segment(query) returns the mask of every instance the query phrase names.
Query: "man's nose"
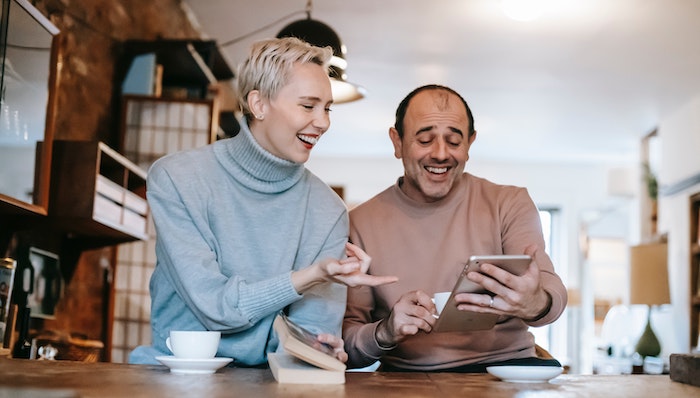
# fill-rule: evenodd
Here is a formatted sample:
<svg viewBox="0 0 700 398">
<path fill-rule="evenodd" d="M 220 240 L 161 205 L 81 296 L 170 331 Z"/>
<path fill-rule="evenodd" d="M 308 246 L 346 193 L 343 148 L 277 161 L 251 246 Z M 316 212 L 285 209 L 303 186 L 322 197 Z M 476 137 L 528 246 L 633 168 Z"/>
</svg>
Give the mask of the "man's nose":
<svg viewBox="0 0 700 398">
<path fill-rule="evenodd" d="M 442 160 L 448 158 L 448 149 L 447 144 L 443 139 L 438 139 L 433 142 L 432 148 L 432 152 L 431 154 L 433 158 Z"/>
</svg>

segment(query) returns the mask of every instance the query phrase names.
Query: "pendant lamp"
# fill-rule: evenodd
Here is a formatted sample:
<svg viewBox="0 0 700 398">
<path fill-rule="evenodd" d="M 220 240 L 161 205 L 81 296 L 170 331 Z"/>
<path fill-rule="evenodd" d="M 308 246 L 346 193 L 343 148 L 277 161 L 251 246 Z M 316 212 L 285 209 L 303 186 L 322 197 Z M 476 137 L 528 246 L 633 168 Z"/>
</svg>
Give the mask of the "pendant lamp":
<svg viewBox="0 0 700 398">
<path fill-rule="evenodd" d="M 336 104 L 354 101 L 364 98 L 366 92 L 364 88 L 358 85 L 348 82 L 345 72 L 347 65 L 345 58 L 345 48 L 336 32 L 327 24 L 311 18 L 309 10 L 307 8 L 307 18 L 296 21 L 291 23 L 286 26 L 277 34 L 277 38 L 288 37 L 296 37 L 318 47 L 331 47 L 333 51 L 333 56 L 330 62 L 329 73 L 334 101 Z"/>
</svg>

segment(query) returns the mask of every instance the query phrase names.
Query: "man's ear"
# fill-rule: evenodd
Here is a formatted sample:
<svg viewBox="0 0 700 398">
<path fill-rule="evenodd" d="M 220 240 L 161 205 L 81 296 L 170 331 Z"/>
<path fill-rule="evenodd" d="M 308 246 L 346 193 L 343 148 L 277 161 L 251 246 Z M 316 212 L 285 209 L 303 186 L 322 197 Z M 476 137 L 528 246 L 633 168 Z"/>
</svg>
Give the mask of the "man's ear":
<svg viewBox="0 0 700 398">
<path fill-rule="evenodd" d="M 475 140 L 477 135 L 477 131 L 475 129 L 474 131 L 468 139 L 469 143 L 469 145 L 473 144 L 473 143 Z"/>
<path fill-rule="evenodd" d="M 394 147 L 394 155 L 397 159 L 401 159 L 402 155 L 402 140 L 400 136 L 399 137 L 399 132 L 394 127 L 390 127 L 389 130 L 389 135 L 391 140 Z"/>
</svg>

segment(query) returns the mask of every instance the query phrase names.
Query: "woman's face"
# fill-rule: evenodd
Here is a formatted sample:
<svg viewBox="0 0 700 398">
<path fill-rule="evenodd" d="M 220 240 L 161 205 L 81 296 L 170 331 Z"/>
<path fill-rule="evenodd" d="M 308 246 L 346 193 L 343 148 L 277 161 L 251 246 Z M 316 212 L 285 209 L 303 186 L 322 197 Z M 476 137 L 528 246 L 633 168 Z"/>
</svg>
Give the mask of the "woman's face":
<svg viewBox="0 0 700 398">
<path fill-rule="evenodd" d="M 281 158 L 299 163 L 307 162 L 311 150 L 330 125 L 329 113 L 332 102 L 332 95 L 330 81 L 326 70 L 320 65 L 309 63 L 296 63 L 292 69 L 288 83 L 280 90 L 276 96 L 268 101 L 263 99 L 262 112 L 262 120 L 255 120 L 251 129 L 256 139 L 260 145 L 271 153 Z"/>
</svg>

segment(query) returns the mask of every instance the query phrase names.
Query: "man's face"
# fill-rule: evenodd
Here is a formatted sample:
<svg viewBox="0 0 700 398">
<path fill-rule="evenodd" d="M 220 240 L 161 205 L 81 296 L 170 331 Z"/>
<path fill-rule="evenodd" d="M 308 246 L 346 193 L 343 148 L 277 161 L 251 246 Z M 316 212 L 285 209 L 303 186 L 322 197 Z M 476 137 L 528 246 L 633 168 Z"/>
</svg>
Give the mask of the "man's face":
<svg viewBox="0 0 700 398">
<path fill-rule="evenodd" d="M 278 157 L 299 163 L 307 162 L 311 150 L 330 125 L 329 111 L 332 100 L 332 95 L 329 77 L 325 69 L 321 66 L 310 63 L 298 63 L 294 66 L 288 82 L 271 100 L 267 101 L 263 111 L 264 119 L 259 122 L 260 126 L 254 134 L 260 145 Z"/>
<path fill-rule="evenodd" d="M 416 201 L 428 203 L 442 199 L 453 189 L 459 176 L 463 173 L 469 149 L 476 137 L 476 133 L 469 137 L 469 120 L 464 105 L 458 97 L 444 90 L 427 90 L 419 93 L 410 100 L 404 120 L 404 135 L 402 139 L 394 128 L 390 128 L 390 134 L 397 158 L 402 159 L 404 167 L 404 180 L 401 187 L 405 194 Z"/>
</svg>

